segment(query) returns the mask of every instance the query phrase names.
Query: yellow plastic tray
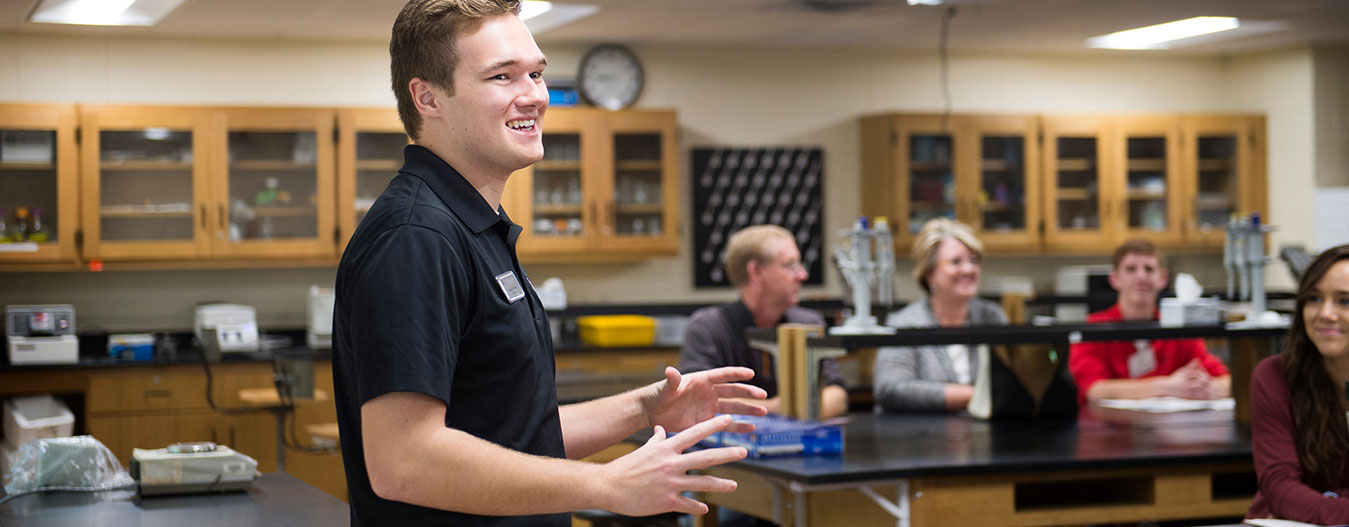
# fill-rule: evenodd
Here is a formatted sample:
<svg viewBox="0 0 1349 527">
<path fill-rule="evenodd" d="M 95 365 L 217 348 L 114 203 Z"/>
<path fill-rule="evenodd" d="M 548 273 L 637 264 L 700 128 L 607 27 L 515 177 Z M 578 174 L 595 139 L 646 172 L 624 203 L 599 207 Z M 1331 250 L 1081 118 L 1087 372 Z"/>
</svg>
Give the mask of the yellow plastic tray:
<svg viewBox="0 0 1349 527">
<path fill-rule="evenodd" d="M 654 342 L 656 323 L 652 317 L 634 315 L 578 316 L 577 321 L 581 342 L 586 345 L 606 347 L 641 346 L 651 346 Z"/>
</svg>

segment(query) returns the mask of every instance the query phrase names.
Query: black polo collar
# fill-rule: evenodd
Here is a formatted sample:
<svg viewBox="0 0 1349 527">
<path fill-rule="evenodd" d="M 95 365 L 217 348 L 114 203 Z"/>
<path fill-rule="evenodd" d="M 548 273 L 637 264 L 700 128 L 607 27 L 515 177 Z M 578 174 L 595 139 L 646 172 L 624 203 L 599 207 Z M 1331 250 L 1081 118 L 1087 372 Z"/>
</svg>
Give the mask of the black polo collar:
<svg viewBox="0 0 1349 527">
<path fill-rule="evenodd" d="M 508 229 L 514 225 L 499 207 L 497 211 L 493 211 L 475 188 L 456 170 L 429 149 L 419 145 L 407 145 L 405 149 L 404 156 L 405 162 L 400 171 L 423 179 L 431 189 L 474 234 L 479 234 L 496 223 L 505 220 L 507 233 L 514 229 Z M 512 242 L 517 233 L 510 235 L 503 232 L 503 238 L 507 238 Z"/>
<path fill-rule="evenodd" d="M 757 327 L 755 318 L 747 306 L 741 298 L 740 300 L 728 306 L 727 311 L 730 318 L 737 327 L 746 328 L 752 328 Z M 785 312 L 776 323 L 779 325 L 788 322 L 787 314 Z"/>
</svg>

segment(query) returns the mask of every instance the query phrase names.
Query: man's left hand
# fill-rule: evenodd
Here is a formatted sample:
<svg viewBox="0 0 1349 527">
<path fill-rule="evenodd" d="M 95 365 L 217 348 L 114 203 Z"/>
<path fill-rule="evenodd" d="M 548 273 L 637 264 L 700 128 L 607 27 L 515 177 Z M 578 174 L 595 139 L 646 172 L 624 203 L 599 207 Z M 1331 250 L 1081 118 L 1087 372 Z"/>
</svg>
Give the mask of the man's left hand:
<svg viewBox="0 0 1349 527">
<path fill-rule="evenodd" d="M 678 432 L 713 417 L 718 413 L 758 416 L 766 415 L 766 409 L 759 405 L 732 399 L 765 399 L 767 394 L 762 388 L 737 382 L 751 379 L 754 374 L 752 369 L 741 367 L 724 367 L 683 375 L 675 368 L 668 366 L 665 370 L 665 380 L 652 384 L 641 400 L 650 426 L 660 425 L 670 432 Z M 747 433 L 753 431 L 753 425 L 748 423 L 734 423 L 726 430 L 737 433 Z"/>
</svg>

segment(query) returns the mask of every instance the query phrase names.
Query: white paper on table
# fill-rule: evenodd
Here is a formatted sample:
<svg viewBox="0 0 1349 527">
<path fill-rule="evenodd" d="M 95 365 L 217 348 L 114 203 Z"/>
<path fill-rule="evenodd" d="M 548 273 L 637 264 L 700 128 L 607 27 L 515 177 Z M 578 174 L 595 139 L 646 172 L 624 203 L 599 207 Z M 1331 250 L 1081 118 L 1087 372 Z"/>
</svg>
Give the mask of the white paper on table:
<svg viewBox="0 0 1349 527">
<path fill-rule="evenodd" d="M 1154 413 L 1168 413 L 1205 410 L 1230 410 L 1235 408 L 1235 401 L 1232 397 L 1210 400 L 1192 400 L 1167 396 L 1141 399 L 1101 399 L 1097 404 L 1102 407 L 1140 411 Z"/>
<path fill-rule="evenodd" d="M 1243 524 L 1260 526 L 1261 527 L 1319 527 L 1315 524 L 1312 524 L 1290 520 L 1276 519 L 1244 519 Z"/>
</svg>

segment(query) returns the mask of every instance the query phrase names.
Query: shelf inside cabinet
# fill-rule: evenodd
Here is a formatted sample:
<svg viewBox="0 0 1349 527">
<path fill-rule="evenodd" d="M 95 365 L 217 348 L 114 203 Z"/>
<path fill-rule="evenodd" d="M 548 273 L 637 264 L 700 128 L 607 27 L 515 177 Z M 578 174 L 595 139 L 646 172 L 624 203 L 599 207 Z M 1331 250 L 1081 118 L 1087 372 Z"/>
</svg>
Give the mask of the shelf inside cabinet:
<svg viewBox="0 0 1349 527">
<path fill-rule="evenodd" d="M 578 204 L 535 204 L 533 210 L 535 215 L 580 215 L 582 212 L 582 206 Z"/>
<path fill-rule="evenodd" d="M 662 165 L 660 160 L 621 160 L 616 163 L 617 170 L 636 171 L 658 171 L 662 169 Z"/>
<path fill-rule="evenodd" d="M 1057 160 L 1057 169 L 1060 171 L 1084 171 L 1095 170 L 1097 161 L 1093 158 L 1061 158 Z"/>
<path fill-rule="evenodd" d="M 1157 192 L 1141 190 L 1130 190 L 1127 194 L 1128 199 L 1133 200 L 1161 200 L 1166 199 L 1167 195 L 1163 192 Z"/>
<path fill-rule="evenodd" d="M 910 209 L 915 211 L 934 212 L 952 209 L 954 205 L 950 203 L 940 202 L 929 202 L 915 201 L 909 203 Z"/>
<path fill-rule="evenodd" d="M 1000 171 L 1019 170 L 1022 168 L 1021 163 L 1014 163 L 1004 159 L 983 159 L 981 163 L 982 170 L 987 171 Z"/>
<path fill-rule="evenodd" d="M 952 164 L 948 162 L 916 161 L 911 161 L 909 165 L 911 171 L 948 171 L 952 169 Z"/>
<path fill-rule="evenodd" d="M 34 171 L 51 170 L 55 169 L 55 164 L 51 162 L 0 162 L 0 170 L 11 171 Z"/>
<path fill-rule="evenodd" d="M 253 206 L 253 213 L 258 216 L 277 217 L 304 217 L 317 215 L 317 207 L 310 205 L 305 205 L 287 206 L 283 205 L 273 206 Z"/>
<path fill-rule="evenodd" d="M 535 171 L 577 171 L 581 170 L 581 162 L 578 160 L 556 160 L 544 159 L 537 162 L 533 165 Z"/>
<path fill-rule="evenodd" d="M 103 171 L 190 171 L 194 168 L 192 162 L 170 161 L 105 161 L 101 162 L 99 168 Z"/>
<path fill-rule="evenodd" d="M 1058 200 L 1075 200 L 1084 201 L 1097 199 L 1094 193 L 1085 188 L 1059 188 L 1057 191 Z"/>
<path fill-rule="evenodd" d="M 1128 160 L 1128 171 L 1163 171 L 1167 168 L 1165 159 L 1157 158 L 1134 158 Z"/>
<path fill-rule="evenodd" d="M 310 170 L 315 167 L 315 162 L 298 162 L 286 160 L 240 160 L 230 162 L 230 169 L 235 170 L 257 171 L 284 170 L 292 170 L 299 169 Z"/>
<path fill-rule="evenodd" d="M 616 212 L 622 214 L 659 214 L 663 212 L 664 208 L 661 204 L 617 204 Z"/>
<path fill-rule="evenodd" d="M 404 161 L 397 159 L 363 159 L 356 162 L 356 170 L 389 171 L 398 171 L 402 166 Z"/>
<path fill-rule="evenodd" d="M 167 219 L 184 218 L 190 218 L 194 215 L 190 212 L 141 210 L 143 211 L 125 210 L 120 210 L 108 211 L 105 209 L 100 211 L 100 217 L 109 219 L 120 218 L 130 219 L 147 218 Z"/>
<path fill-rule="evenodd" d="M 1222 158 L 1218 159 L 1200 159 L 1198 164 L 1201 171 L 1232 170 L 1235 166 L 1235 161 L 1231 159 Z"/>
</svg>

